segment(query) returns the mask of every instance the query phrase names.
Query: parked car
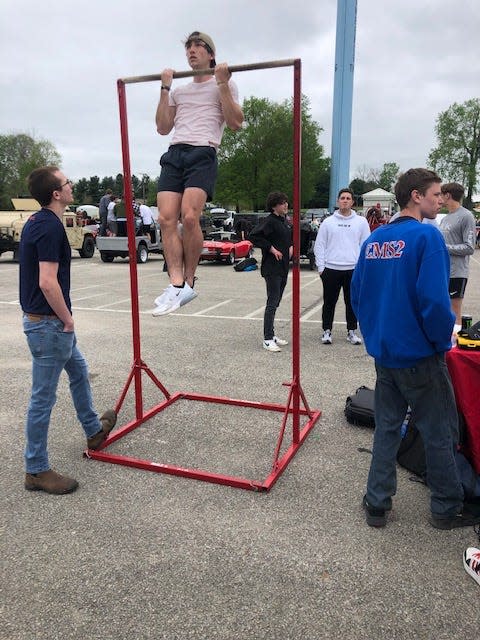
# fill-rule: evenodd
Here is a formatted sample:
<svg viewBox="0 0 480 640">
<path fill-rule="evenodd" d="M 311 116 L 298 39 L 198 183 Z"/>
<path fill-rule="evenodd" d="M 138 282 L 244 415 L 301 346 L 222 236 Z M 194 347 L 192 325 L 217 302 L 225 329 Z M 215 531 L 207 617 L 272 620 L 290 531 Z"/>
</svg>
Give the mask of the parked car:
<svg viewBox="0 0 480 640">
<path fill-rule="evenodd" d="M 18 253 L 21 235 L 24 226 L 29 217 L 41 208 L 40 204 L 33 198 L 12 198 L 14 211 L 0 211 L 0 254 L 12 250 L 14 262 L 18 260 Z M 81 258 L 92 258 L 95 250 L 95 238 L 97 231 L 97 224 L 85 224 L 89 221 L 81 215 L 71 211 L 67 208 L 61 219 L 64 226 L 68 240 L 72 250 L 77 250 Z"/>
<path fill-rule="evenodd" d="M 125 258 L 129 256 L 126 218 L 117 218 L 118 232 L 118 236 L 109 236 L 101 237 L 97 235 L 96 240 L 96 245 L 100 253 L 101 260 L 106 263 L 113 262 L 115 257 Z M 136 218 L 135 222 L 136 232 L 135 238 L 136 250 L 136 263 L 147 263 L 150 253 L 161 254 L 162 252 L 161 233 L 159 223 L 155 222 L 147 231 L 143 226 L 140 219 Z"/>
<path fill-rule="evenodd" d="M 315 270 L 316 266 L 314 247 L 317 234 L 317 230 L 311 227 L 313 226 L 305 219 L 300 222 L 300 243 L 299 256 L 300 262 L 303 260 L 307 260 L 309 264 L 310 270 Z"/>
<path fill-rule="evenodd" d="M 207 235 L 203 243 L 203 249 L 200 257 L 200 261 L 205 260 L 211 261 L 226 262 L 226 264 L 233 265 L 235 261 L 253 255 L 253 244 L 248 240 L 241 240 L 234 232 L 224 231 L 216 231 Z"/>
</svg>

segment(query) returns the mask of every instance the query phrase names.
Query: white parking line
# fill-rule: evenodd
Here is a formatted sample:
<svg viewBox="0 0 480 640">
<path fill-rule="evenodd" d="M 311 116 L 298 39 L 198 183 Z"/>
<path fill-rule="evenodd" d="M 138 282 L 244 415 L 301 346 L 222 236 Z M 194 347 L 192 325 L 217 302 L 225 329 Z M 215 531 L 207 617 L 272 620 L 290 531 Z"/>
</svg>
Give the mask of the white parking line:
<svg viewBox="0 0 480 640">
<path fill-rule="evenodd" d="M 94 308 L 101 310 L 102 309 L 107 309 L 110 307 L 120 304 L 126 303 L 130 303 L 131 301 L 131 297 L 129 297 L 121 300 L 117 300 L 107 304 L 98 306 Z"/>
<path fill-rule="evenodd" d="M 307 312 L 305 314 L 301 315 L 301 321 L 305 321 L 307 320 L 313 315 L 317 313 L 321 310 L 322 304 L 323 303 L 319 303 Z"/>
<path fill-rule="evenodd" d="M 259 308 L 244 316 L 242 316 L 246 319 L 252 318 L 260 313 L 263 313 L 265 309 L 265 305 L 261 306 L 263 307 L 259 307 Z"/>
<path fill-rule="evenodd" d="M 195 316 L 199 316 L 204 314 L 212 310 L 229 303 L 232 302 L 232 299 L 229 299 L 212 306 L 199 311 L 193 314 L 190 315 Z"/>
<path fill-rule="evenodd" d="M 310 280 L 300 285 L 300 290 L 304 289 L 312 284 L 317 282 L 317 278 L 314 276 L 309 276 L 304 278 Z M 243 317 L 247 318 L 251 318 L 257 316 L 258 314 L 263 313 L 265 309 L 265 305 L 256 309 Z M 291 290 L 283 296 L 283 300 L 286 300 L 292 297 L 293 291 Z"/>
</svg>

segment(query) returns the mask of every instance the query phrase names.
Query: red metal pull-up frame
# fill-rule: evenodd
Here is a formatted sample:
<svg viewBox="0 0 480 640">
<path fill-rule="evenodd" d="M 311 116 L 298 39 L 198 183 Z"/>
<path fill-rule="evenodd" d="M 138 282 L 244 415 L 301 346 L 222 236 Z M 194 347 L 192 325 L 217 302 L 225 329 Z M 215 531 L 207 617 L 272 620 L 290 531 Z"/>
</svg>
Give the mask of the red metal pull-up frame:
<svg viewBox="0 0 480 640">
<path fill-rule="evenodd" d="M 104 442 L 101 451 L 86 450 L 86 456 L 97 460 L 216 483 L 250 490 L 267 491 L 273 486 L 301 445 L 321 415 L 321 410 L 310 410 L 300 383 L 300 283 L 299 260 L 300 238 L 300 177 L 301 155 L 301 59 L 291 59 L 233 66 L 228 67 L 232 73 L 236 72 L 294 66 L 293 130 L 293 257 L 292 280 L 292 380 L 283 384 L 289 388 L 287 403 L 283 405 L 180 392 L 171 395 L 141 358 L 141 351 L 135 235 L 126 99 L 126 84 L 156 81 L 162 80 L 160 74 L 119 79 L 117 83 L 119 102 L 125 202 L 126 206 L 130 275 L 133 348 L 133 365 L 116 405 L 116 411 L 119 413 L 131 384 L 134 383 L 135 397 L 135 419 L 115 430 Z M 176 402 L 183 400 L 223 404 L 284 413 L 279 435 L 274 451 L 271 472 L 264 481 L 258 481 L 148 461 L 106 452 L 105 448 Z M 165 398 L 163 402 L 145 411 L 143 406 L 142 371 L 146 374 L 162 392 Z M 281 457 L 280 453 L 289 416 L 292 423 L 292 443 Z M 215 73 L 213 69 L 205 70 L 192 70 L 174 73 L 174 78 L 184 78 Z M 301 427 L 300 416 L 309 418 Z"/>
</svg>

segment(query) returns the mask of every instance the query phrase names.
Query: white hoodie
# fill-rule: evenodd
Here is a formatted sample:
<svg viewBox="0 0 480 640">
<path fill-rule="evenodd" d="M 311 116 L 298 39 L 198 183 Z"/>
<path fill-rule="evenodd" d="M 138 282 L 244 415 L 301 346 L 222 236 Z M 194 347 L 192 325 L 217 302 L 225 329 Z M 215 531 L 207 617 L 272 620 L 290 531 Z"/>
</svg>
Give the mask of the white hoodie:
<svg viewBox="0 0 480 640">
<path fill-rule="evenodd" d="M 317 268 L 320 273 L 326 268 L 337 270 L 353 270 L 358 260 L 361 245 L 371 233 L 367 219 L 351 211 L 350 216 L 343 216 L 336 210 L 332 215 L 324 220 L 320 226 L 315 243 L 314 250 Z"/>
</svg>

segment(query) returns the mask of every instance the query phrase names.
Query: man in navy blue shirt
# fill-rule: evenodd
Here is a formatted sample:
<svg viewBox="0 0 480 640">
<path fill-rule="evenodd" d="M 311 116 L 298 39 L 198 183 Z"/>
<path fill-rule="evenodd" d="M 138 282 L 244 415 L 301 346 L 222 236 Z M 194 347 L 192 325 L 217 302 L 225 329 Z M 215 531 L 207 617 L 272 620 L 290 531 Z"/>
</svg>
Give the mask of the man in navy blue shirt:
<svg viewBox="0 0 480 640">
<path fill-rule="evenodd" d="M 56 400 L 56 392 L 61 371 L 65 370 L 69 378 L 70 390 L 77 415 L 85 432 L 88 449 L 99 449 L 116 422 L 116 412 L 108 409 L 100 419 L 93 406 L 87 363 L 77 347 L 70 297 L 70 272 L 71 250 L 62 221 L 64 210 L 73 201 L 72 183 L 57 167 L 47 166 L 33 170 L 28 179 L 28 185 L 31 195 L 38 200 L 42 208 L 31 216 L 22 230 L 20 246 L 20 301 L 23 312 L 23 327 L 33 359 L 31 396 L 27 414 L 25 458 L 26 474 L 24 487 L 28 490 L 38 490 L 53 494 L 63 494 L 75 491 L 79 484 L 76 480 L 59 474 L 50 468 L 47 447 L 48 431 L 51 413 Z"/>
</svg>

